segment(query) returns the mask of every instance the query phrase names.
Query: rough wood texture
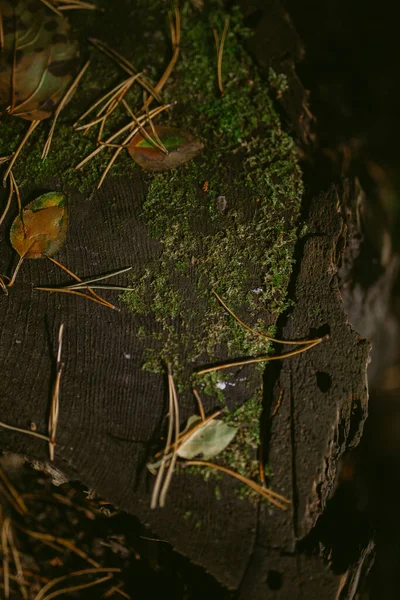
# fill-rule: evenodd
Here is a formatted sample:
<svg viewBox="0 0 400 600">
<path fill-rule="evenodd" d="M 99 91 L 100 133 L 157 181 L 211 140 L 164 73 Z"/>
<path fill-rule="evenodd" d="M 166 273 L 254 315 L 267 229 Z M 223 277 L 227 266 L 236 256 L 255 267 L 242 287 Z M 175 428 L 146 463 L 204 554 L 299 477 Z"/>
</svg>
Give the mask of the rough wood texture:
<svg viewBox="0 0 400 600">
<path fill-rule="evenodd" d="M 296 304 L 282 331 L 286 339 L 329 332 L 329 340 L 314 350 L 282 363 L 282 368 L 271 372 L 270 390 L 274 389 L 267 407 L 266 439 L 267 455 L 279 489 L 291 489 L 293 508 L 292 514 L 282 513 L 271 515 L 266 511 L 260 511 L 257 538 L 253 560 L 263 565 L 258 567 L 268 585 L 268 572 L 274 573 L 273 582 L 279 580 L 281 585 L 274 591 L 270 586 L 270 597 L 285 598 L 294 597 L 300 585 L 306 597 L 318 597 L 318 590 L 326 597 L 333 597 L 333 591 L 340 585 L 333 574 L 321 569 L 321 562 L 301 557 L 297 565 L 296 578 L 288 574 L 287 556 L 301 555 L 307 548 L 307 539 L 313 539 L 313 529 L 326 509 L 328 500 L 334 489 L 338 462 L 347 449 L 358 444 L 367 412 L 367 387 L 366 370 L 369 359 L 369 344 L 352 330 L 344 313 L 336 276 L 336 266 L 341 253 L 343 223 L 337 211 L 338 199 L 337 192 L 333 189 L 328 193 L 315 198 L 310 209 L 308 232 L 301 244 L 297 274 L 293 289 Z M 329 548 L 324 552 L 327 558 L 335 543 L 331 534 L 322 542 Z M 304 327 L 312 314 L 317 328 L 309 332 Z M 253 577 L 251 576 L 243 598 L 250 593 Z M 274 415 L 275 405 L 280 392 L 281 404 Z M 313 543 L 322 541 L 320 530 Z M 267 552 L 272 550 L 278 548 L 281 552 Z M 351 594 L 340 597 L 353 597 L 354 589 Z M 268 386 L 269 374 L 267 369 L 266 377 Z M 351 568 L 351 559 L 346 566 Z"/>
<path fill-rule="evenodd" d="M 54 346 L 60 321 L 65 321 L 66 330 L 63 354 L 66 363 L 63 380 L 56 465 L 71 478 L 76 478 L 150 525 L 160 536 L 231 588 L 238 588 L 242 581 L 247 595 L 253 587 L 253 570 L 258 571 L 257 586 L 268 579 L 268 570 L 283 574 L 282 599 L 300 583 L 286 576 L 281 554 L 293 555 L 297 542 L 308 534 L 324 510 L 335 479 L 337 461 L 347 447 L 357 443 L 366 413 L 366 369 L 369 347 L 347 324 L 334 273 L 342 231 L 341 219 L 336 211 L 337 197 L 334 191 L 315 199 L 293 289 L 296 303 L 282 334 L 289 339 L 330 331 L 330 339 L 311 351 L 283 362 L 275 382 L 284 394 L 276 416 L 271 417 L 277 397 L 268 406 L 269 419 L 265 429 L 268 462 L 272 465 L 274 487 L 293 497 L 293 512 L 283 513 L 275 509 L 261 509 L 233 494 L 235 483 L 221 480 L 222 500 L 215 499 L 214 485 L 184 474 L 175 478 L 166 509 L 153 512 L 149 511 L 149 480 L 143 467 L 150 446 L 158 436 L 164 409 L 163 378 L 141 371 L 142 348 L 135 334 L 136 323 L 124 306 L 119 314 L 83 300 L 33 291 L 33 283 L 58 282 L 64 278 L 52 264 L 41 261 L 27 261 L 10 299 L 1 296 L 1 420 L 26 428 L 32 420 L 45 432 L 53 372 Z M 98 271 L 116 268 L 157 252 L 157 245 L 148 238 L 136 216 L 143 191 L 139 182 L 113 180 L 89 202 L 76 195 L 72 203 L 69 242 L 59 258 L 82 276 Z M 0 430 L 2 448 L 46 461 L 47 445 L 22 435 Z M 315 581 L 309 581 L 309 567 L 317 562 L 304 559 L 305 578 L 313 595 Z M 96 235 L 106 221 L 110 235 L 101 239 Z M 116 205 L 109 205 L 111 189 Z M 197 517 L 183 520 L 188 511 Z M 271 385 L 267 370 L 266 387 Z M 308 330 L 311 320 L 316 330 Z"/>
<path fill-rule="evenodd" d="M 335 273 L 343 242 L 343 225 L 337 211 L 338 198 L 334 189 L 313 200 L 307 220 L 308 232 L 298 245 L 297 263 L 290 292 L 295 304 L 279 332 L 287 340 L 330 332 L 330 339 L 310 351 L 267 370 L 265 378 L 265 417 L 262 425 L 266 463 L 271 463 L 274 489 L 293 498 L 293 511 L 283 513 L 274 508 L 260 507 L 235 495 L 236 483 L 226 478 L 220 479 L 221 499 L 215 497 L 215 483 L 183 473 L 174 478 L 165 510 L 149 511 L 149 501 L 152 482 L 144 465 L 159 439 L 165 416 L 165 382 L 162 376 L 142 371 L 144 345 L 135 335 L 141 322 L 122 305 L 120 314 L 81 299 L 33 291 L 33 285 L 65 282 L 64 275 L 48 261 L 26 261 L 10 297 L 0 296 L 0 420 L 25 428 L 34 420 L 39 431 L 46 432 L 59 323 L 66 323 L 63 355 L 65 362 L 55 465 L 70 478 L 78 479 L 149 526 L 154 532 L 244 598 L 299 598 L 299 590 L 308 598 L 334 598 L 342 582 L 325 564 L 315 548 L 322 540 L 327 556 L 332 540 L 322 538 L 317 525 L 334 487 L 337 465 L 344 451 L 358 442 L 366 412 L 367 397 L 366 380 L 369 346 L 349 326 L 342 306 Z M 113 178 L 89 198 L 69 189 L 71 222 L 67 245 L 58 258 L 81 277 L 149 260 L 159 255 L 159 244 L 150 238 L 139 216 L 146 189 L 138 170 L 133 178 Z M 46 443 L 0 429 L 0 447 L 46 462 L 48 458 Z M 14 256 L 5 239 L 10 220 L 3 227 L 0 249 L 1 265 L 10 266 Z M 276 3 L 270 3 L 272 13 L 289 36 L 293 35 Z M 304 112 L 297 95 L 291 115 L 297 127 Z M 193 409 L 192 400 L 184 397 L 182 409 L 186 417 Z M 280 390 L 284 390 L 281 405 L 273 417 Z M 275 60 L 284 56 L 280 37 Z M 358 561 L 358 556 L 346 563 L 346 569 Z M 61 184 L 48 182 L 53 189 Z"/>
</svg>

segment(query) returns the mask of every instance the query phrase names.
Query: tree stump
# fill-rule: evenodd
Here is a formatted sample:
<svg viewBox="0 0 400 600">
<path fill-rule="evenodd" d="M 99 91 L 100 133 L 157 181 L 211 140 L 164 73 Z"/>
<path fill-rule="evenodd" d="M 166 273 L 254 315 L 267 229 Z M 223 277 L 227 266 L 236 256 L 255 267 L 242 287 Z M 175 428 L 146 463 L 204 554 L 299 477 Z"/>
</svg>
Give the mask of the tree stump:
<svg viewBox="0 0 400 600">
<path fill-rule="evenodd" d="M 70 161 L 79 162 L 83 141 L 75 144 L 67 109 L 52 164 L 38 168 L 34 145 L 24 151 L 29 158 L 14 169 L 24 204 L 44 190 L 63 190 L 69 198 L 70 224 L 67 243 L 56 258 L 83 279 L 134 265 L 134 277 L 118 280 L 133 289 L 123 300 L 104 292 L 122 310 L 115 312 L 78 297 L 36 291 L 34 286 L 65 283 L 65 274 L 47 260 L 26 261 L 9 296 L 0 296 L 1 421 L 25 429 L 34 421 L 39 432 L 45 432 L 54 380 L 57 332 L 62 321 L 65 325 L 59 419 L 54 466 L 68 478 L 80 481 L 149 526 L 159 536 L 241 598 L 282 598 L 295 597 L 354 598 L 358 579 L 372 552 L 368 539 L 355 543 L 338 568 L 334 560 L 338 545 L 332 532 L 331 503 L 342 455 L 359 442 L 367 412 L 367 369 L 370 345 L 351 328 L 343 309 L 336 274 L 346 241 L 346 227 L 339 213 L 341 193 L 333 186 L 315 196 L 300 219 L 302 184 L 293 141 L 283 130 L 276 106 L 279 100 L 296 139 L 308 144 L 310 133 L 306 94 L 294 71 L 301 52 L 299 41 L 278 3 L 268 1 L 264 18 L 269 23 L 262 67 L 271 67 L 269 82 L 247 53 L 253 49 L 240 12 L 232 12 L 222 65 L 223 97 L 218 89 L 214 39 L 209 20 L 220 34 L 227 14 L 216 0 L 210 7 L 188 2 L 182 8 L 181 56 L 165 90 L 166 101 L 179 100 L 166 122 L 193 131 L 206 144 L 202 156 L 175 171 L 148 175 L 126 157 L 98 191 L 95 187 L 105 161 L 90 166 L 90 176 L 75 175 Z M 268 485 L 292 501 L 286 512 L 245 493 L 235 479 L 182 468 L 174 475 L 164 508 L 149 509 L 153 480 L 145 466 L 165 442 L 167 404 L 166 363 L 171 364 L 179 386 L 180 428 L 197 411 L 190 387 L 197 384 L 207 413 L 222 407 L 239 416 L 240 440 L 232 465 L 243 464 L 256 477 L 260 433 L 263 464 L 268 465 Z M 108 7 L 108 17 L 80 16 L 80 30 L 112 42 L 116 30 L 121 41 L 120 51 L 131 59 L 142 45 L 136 64 L 140 70 L 153 61 L 152 77 L 161 73 L 169 47 L 164 4 L 123 1 L 118 9 Z M 275 337 L 291 340 L 330 336 L 303 354 L 272 363 L 264 371 L 255 365 L 229 367 L 226 376 L 193 376 L 199 368 L 272 351 L 231 319 L 212 294 L 213 287 L 250 327 L 277 330 Z M 1 448 L 44 462 L 49 461 L 46 443 L 22 434 L 0 429 Z M 72 115 L 94 100 L 105 84 L 97 79 L 102 72 L 115 78 L 116 67 L 99 57 L 93 77 L 71 104 Z M 16 212 L 15 208 L 1 228 L 0 261 L 4 273 L 16 261 L 7 235 Z M 19 133 L 22 124 L 8 123 L 1 150 Z M 133 23 L 138 37 L 130 36 Z"/>
</svg>

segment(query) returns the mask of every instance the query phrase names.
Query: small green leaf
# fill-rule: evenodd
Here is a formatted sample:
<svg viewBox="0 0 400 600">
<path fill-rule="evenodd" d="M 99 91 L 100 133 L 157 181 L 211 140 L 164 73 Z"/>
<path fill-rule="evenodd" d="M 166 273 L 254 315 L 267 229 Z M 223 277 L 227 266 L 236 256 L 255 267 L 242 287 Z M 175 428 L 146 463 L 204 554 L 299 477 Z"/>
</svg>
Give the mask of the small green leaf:
<svg viewBox="0 0 400 600">
<path fill-rule="evenodd" d="M 43 254 L 50 256 L 57 252 L 65 242 L 68 225 L 68 215 L 65 196 L 61 193 L 51 192 L 39 197 L 26 206 L 22 213 L 22 220 L 20 216 L 16 217 L 11 227 L 10 234 L 10 240 L 13 247 L 18 253 L 25 258 L 41 258 Z"/>
<path fill-rule="evenodd" d="M 215 456 L 222 452 L 230 443 L 237 433 L 237 428 L 226 425 L 222 420 L 214 420 L 208 422 L 203 426 L 196 429 L 190 437 L 182 443 L 177 452 L 180 457 L 189 460 L 201 454 L 205 460 Z M 196 423 L 191 423 L 190 428 L 198 424 L 198 417 L 196 417 Z M 188 422 L 187 431 L 189 424 L 190 418 Z"/>
<path fill-rule="evenodd" d="M 157 147 L 158 142 L 151 127 L 147 127 L 142 131 L 138 132 L 133 138 L 128 148 L 129 153 L 133 159 L 145 170 L 150 170 L 161 171 L 176 168 L 194 158 L 204 147 L 203 143 L 196 139 L 191 134 L 176 128 L 160 126 L 155 128 L 156 133 L 167 151 L 167 154 Z"/>
</svg>

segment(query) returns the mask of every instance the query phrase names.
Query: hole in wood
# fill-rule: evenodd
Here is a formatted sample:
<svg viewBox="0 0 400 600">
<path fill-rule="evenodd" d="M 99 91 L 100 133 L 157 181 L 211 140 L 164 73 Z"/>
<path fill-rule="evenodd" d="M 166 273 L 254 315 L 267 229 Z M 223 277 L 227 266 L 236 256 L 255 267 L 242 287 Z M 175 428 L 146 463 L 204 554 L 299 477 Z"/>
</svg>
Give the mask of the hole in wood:
<svg viewBox="0 0 400 600">
<path fill-rule="evenodd" d="M 311 328 L 309 331 L 309 338 L 315 338 L 327 336 L 330 336 L 330 328 L 329 324 L 324 324 L 316 328 Z"/>
<path fill-rule="evenodd" d="M 330 375 L 328 373 L 319 371 L 316 374 L 318 388 L 319 388 L 321 392 L 326 393 L 331 387 L 332 383 L 332 379 Z"/>
<path fill-rule="evenodd" d="M 278 571 L 274 570 L 270 570 L 268 571 L 267 580 L 267 584 L 270 590 L 280 590 L 283 584 L 283 574 Z"/>
</svg>

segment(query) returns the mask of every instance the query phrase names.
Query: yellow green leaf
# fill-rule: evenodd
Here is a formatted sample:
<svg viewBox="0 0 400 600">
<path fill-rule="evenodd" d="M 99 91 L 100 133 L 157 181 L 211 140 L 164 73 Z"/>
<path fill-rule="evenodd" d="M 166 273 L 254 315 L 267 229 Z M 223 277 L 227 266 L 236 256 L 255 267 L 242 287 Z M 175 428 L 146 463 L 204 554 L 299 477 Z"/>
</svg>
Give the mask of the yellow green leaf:
<svg viewBox="0 0 400 600">
<path fill-rule="evenodd" d="M 44 254 L 50 256 L 57 252 L 65 242 L 68 224 L 68 215 L 65 195 L 55 192 L 50 192 L 39 197 L 26 206 L 22 213 L 14 221 L 11 227 L 10 234 L 10 240 L 13 247 L 19 255 L 28 258 L 39 258 Z"/>
<path fill-rule="evenodd" d="M 230 426 L 219 420 L 212 420 L 195 429 L 192 435 L 182 442 L 177 451 L 179 457 L 189 460 L 201 454 L 205 459 L 216 456 L 228 446 L 235 436 L 237 432 L 237 428 Z M 196 421 L 192 420 L 190 427 L 198 423 L 198 417 Z"/>
</svg>

